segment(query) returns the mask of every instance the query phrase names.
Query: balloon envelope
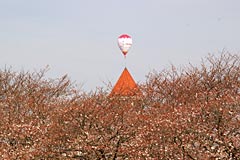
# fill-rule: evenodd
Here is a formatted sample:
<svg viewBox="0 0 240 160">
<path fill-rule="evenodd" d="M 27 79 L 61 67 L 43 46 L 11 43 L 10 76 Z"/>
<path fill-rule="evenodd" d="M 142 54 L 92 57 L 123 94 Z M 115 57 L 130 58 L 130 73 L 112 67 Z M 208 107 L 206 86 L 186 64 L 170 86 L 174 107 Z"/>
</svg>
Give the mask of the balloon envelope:
<svg viewBox="0 0 240 160">
<path fill-rule="evenodd" d="M 131 36 L 127 35 L 128 34 L 124 34 L 118 37 L 118 45 L 123 54 L 126 56 L 127 53 L 130 48 L 131 48 L 132 44 L 132 40 Z"/>
</svg>

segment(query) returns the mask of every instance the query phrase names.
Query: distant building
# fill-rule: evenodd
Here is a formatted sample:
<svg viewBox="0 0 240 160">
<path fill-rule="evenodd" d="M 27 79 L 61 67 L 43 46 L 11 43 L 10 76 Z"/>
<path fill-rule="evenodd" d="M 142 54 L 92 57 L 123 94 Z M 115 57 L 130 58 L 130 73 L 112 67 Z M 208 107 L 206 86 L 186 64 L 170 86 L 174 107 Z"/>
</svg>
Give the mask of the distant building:
<svg viewBox="0 0 240 160">
<path fill-rule="evenodd" d="M 110 94 L 110 96 L 116 96 L 127 97 L 138 96 L 142 94 L 138 86 L 127 69 L 128 68 L 124 68 L 124 69 L 122 73 L 114 87 Z"/>
</svg>

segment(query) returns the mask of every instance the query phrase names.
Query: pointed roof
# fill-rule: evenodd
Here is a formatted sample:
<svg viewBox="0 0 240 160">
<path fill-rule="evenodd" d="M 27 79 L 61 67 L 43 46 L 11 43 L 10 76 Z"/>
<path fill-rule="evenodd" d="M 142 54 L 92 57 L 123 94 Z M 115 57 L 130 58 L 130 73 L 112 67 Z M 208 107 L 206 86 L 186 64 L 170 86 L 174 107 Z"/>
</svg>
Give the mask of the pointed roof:
<svg viewBox="0 0 240 160">
<path fill-rule="evenodd" d="M 128 68 L 125 68 L 122 73 L 114 87 L 110 95 L 115 95 L 128 96 L 132 96 L 137 95 L 141 92 L 140 91 L 137 85 L 131 75 L 127 69 Z"/>
</svg>

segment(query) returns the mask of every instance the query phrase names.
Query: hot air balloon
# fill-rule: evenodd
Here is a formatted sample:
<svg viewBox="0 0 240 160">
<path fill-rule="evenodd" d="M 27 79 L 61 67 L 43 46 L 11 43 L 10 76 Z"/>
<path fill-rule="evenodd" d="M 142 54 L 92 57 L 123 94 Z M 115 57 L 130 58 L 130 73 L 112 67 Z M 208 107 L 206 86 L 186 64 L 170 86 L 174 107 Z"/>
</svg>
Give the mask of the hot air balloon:
<svg viewBox="0 0 240 160">
<path fill-rule="evenodd" d="M 132 40 L 131 36 L 130 36 L 126 34 L 122 34 L 122 35 L 118 37 L 118 45 L 120 49 L 126 58 L 126 54 L 128 53 L 128 51 L 130 48 L 132 44 Z"/>
</svg>

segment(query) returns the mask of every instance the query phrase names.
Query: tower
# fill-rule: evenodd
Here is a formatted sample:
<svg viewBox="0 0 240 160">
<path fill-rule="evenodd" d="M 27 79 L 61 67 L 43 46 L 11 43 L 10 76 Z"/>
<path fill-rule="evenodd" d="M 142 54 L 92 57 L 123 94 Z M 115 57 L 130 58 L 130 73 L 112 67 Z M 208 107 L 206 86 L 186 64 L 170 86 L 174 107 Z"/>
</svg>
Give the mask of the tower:
<svg viewBox="0 0 240 160">
<path fill-rule="evenodd" d="M 136 96 L 140 94 L 141 94 L 140 90 L 138 86 L 134 80 L 126 67 L 125 67 L 118 80 L 115 85 L 110 94 L 110 96 L 117 95 L 126 97 L 127 96 Z"/>
</svg>

